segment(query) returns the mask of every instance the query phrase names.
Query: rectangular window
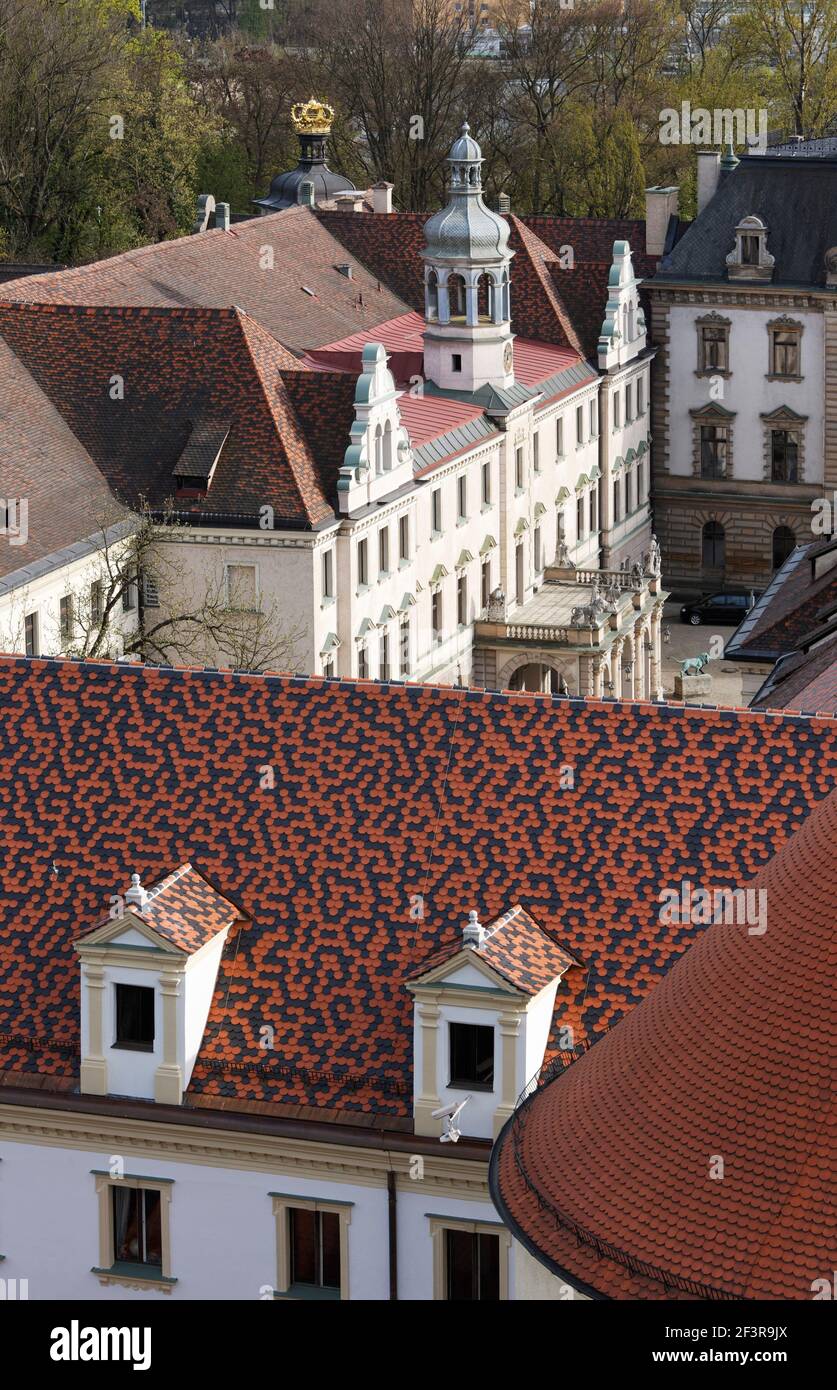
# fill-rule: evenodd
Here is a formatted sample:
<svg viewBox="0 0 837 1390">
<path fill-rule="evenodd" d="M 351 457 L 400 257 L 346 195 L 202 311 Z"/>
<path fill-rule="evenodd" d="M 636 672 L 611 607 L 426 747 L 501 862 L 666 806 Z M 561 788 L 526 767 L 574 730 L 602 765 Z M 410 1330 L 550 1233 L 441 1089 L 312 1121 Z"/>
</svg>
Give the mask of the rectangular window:
<svg viewBox="0 0 837 1390">
<path fill-rule="evenodd" d="M 104 615 L 104 586 L 101 580 L 97 580 L 92 583 L 90 587 L 90 611 L 91 625 L 96 625 L 101 623 Z"/>
<path fill-rule="evenodd" d="M 524 602 L 525 594 L 525 585 L 524 552 L 522 543 L 516 546 L 515 554 L 516 601 L 519 606 Z"/>
<path fill-rule="evenodd" d="M 577 499 L 577 539 L 580 541 L 584 539 L 586 535 L 586 514 L 585 497 L 583 493 Z"/>
<path fill-rule="evenodd" d="M 388 682 L 391 676 L 390 663 L 390 640 L 388 631 L 384 631 L 381 636 L 380 643 L 380 679 Z"/>
<path fill-rule="evenodd" d="M 330 598 L 334 596 L 333 566 L 334 557 L 334 553 L 331 549 L 324 552 L 322 558 L 322 592 L 323 598 Z"/>
<path fill-rule="evenodd" d="M 125 1049 L 151 1051 L 154 1043 L 154 988 L 122 984 L 115 984 L 115 1004 L 116 1022 L 114 1046 Z"/>
<path fill-rule="evenodd" d="M 297 1208 L 290 1208 L 288 1213 L 290 1254 L 290 1289 L 297 1285 L 339 1291 L 341 1285 L 340 1248 L 340 1220 L 338 1215 L 330 1212 Z"/>
<path fill-rule="evenodd" d="M 518 447 L 515 451 L 515 485 L 517 492 L 522 491 L 524 486 L 524 470 L 523 447 Z"/>
<path fill-rule="evenodd" d="M 467 476 L 463 473 L 457 478 L 457 493 L 458 519 L 460 522 L 467 519 Z"/>
<path fill-rule="evenodd" d="M 137 589 L 135 581 L 131 580 L 125 580 L 122 594 L 122 610 L 126 613 L 134 611 L 137 605 Z"/>
<path fill-rule="evenodd" d="M 628 470 L 625 475 L 626 511 L 626 515 L 630 515 L 633 510 L 633 475 L 632 470 Z"/>
<path fill-rule="evenodd" d="M 253 611 L 257 605 L 256 567 L 252 565 L 228 565 L 227 570 L 227 595 L 229 606 L 234 609 L 242 611 Z"/>
<path fill-rule="evenodd" d="M 431 499 L 431 536 L 441 534 L 442 525 L 441 489 L 437 488 L 432 492 Z"/>
<path fill-rule="evenodd" d="M 462 358 L 461 354 L 452 354 L 452 371 L 459 374 L 462 370 Z"/>
<path fill-rule="evenodd" d="M 782 483 L 795 483 L 799 481 L 798 470 L 798 440 L 786 430 L 773 430 L 771 434 L 771 481 Z"/>
<path fill-rule="evenodd" d="M 598 509 L 598 487 L 591 488 L 589 509 L 590 515 L 590 529 L 591 533 L 597 532 L 599 528 Z"/>
<path fill-rule="evenodd" d="M 410 622 L 408 618 L 403 618 L 399 625 L 399 649 L 400 672 L 403 677 L 411 674 L 410 643 Z"/>
<path fill-rule="evenodd" d="M 334 660 L 331 656 L 323 659 L 322 666 L 322 673 L 324 678 L 329 679 L 333 679 L 335 674 L 334 669 Z"/>
<path fill-rule="evenodd" d="M 409 561 L 410 555 L 410 538 L 409 516 L 406 514 L 399 518 L 399 558 L 400 562 L 405 562 Z"/>
<path fill-rule="evenodd" d="M 728 368 L 728 337 L 729 329 L 726 323 L 719 324 L 699 324 L 699 370 L 705 372 L 726 372 Z"/>
<path fill-rule="evenodd" d="M 37 613 L 32 613 L 25 616 L 24 622 L 25 632 L 25 654 L 28 656 L 39 656 L 39 619 Z"/>
<path fill-rule="evenodd" d="M 576 433 L 577 445 L 582 445 L 584 440 L 583 408 L 580 404 L 576 409 Z"/>
<path fill-rule="evenodd" d="M 72 594 L 61 597 L 60 602 L 60 633 L 63 643 L 71 640 L 74 634 L 75 621 L 74 616 L 74 599 Z"/>
<path fill-rule="evenodd" d="M 445 1234 L 446 1286 L 446 1301 L 500 1301 L 500 1241 L 496 1235 L 453 1229 L 447 1229 Z"/>
<path fill-rule="evenodd" d="M 540 473 L 539 443 L 539 432 L 536 431 L 533 435 L 533 468 L 535 473 Z"/>
<path fill-rule="evenodd" d="M 613 393 L 613 424 L 614 428 L 621 428 L 621 399 L 618 391 Z"/>
<path fill-rule="evenodd" d="M 379 529 L 379 576 L 386 576 L 389 572 L 389 527 Z"/>
<path fill-rule="evenodd" d="M 637 488 L 637 506 L 641 505 L 645 498 L 644 471 L 644 467 L 641 460 L 636 464 Z"/>
<path fill-rule="evenodd" d="M 442 626 L 443 612 L 442 593 L 439 588 L 432 594 L 431 601 L 431 623 L 434 640 L 439 641 L 442 635 Z"/>
<path fill-rule="evenodd" d="M 625 409 L 626 423 L 630 423 L 633 418 L 633 387 L 631 383 L 627 383 L 625 389 Z"/>
<path fill-rule="evenodd" d="M 796 330 L 782 331 L 774 330 L 772 334 L 772 355 L 771 374 L 775 376 L 796 377 L 800 376 L 800 339 L 799 334 Z"/>
<path fill-rule="evenodd" d="M 455 1088 L 473 1087 L 488 1091 L 494 1088 L 494 1029 L 490 1026 L 456 1023 L 449 1023 L 450 1069 L 448 1085 Z"/>
<path fill-rule="evenodd" d="M 358 677 L 361 679 L 368 679 L 369 675 L 368 653 L 365 645 L 358 648 Z"/>
<path fill-rule="evenodd" d="M 595 398 L 590 400 L 589 405 L 589 420 L 590 436 L 595 437 L 598 432 L 598 424 L 597 401 Z"/>
<path fill-rule="evenodd" d="M 161 1220 L 161 1194 L 159 1190 L 115 1184 L 111 1188 L 113 1232 L 113 1261 L 115 1265 L 141 1265 L 162 1271 L 163 1255 Z"/>
<path fill-rule="evenodd" d="M 491 565 L 490 558 L 486 558 L 482 563 L 481 570 L 481 607 L 483 611 L 487 609 L 491 591 Z"/>
<path fill-rule="evenodd" d="M 715 479 L 723 477 L 725 472 L 727 453 L 727 426 L 709 425 L 701 425 L 700 430 L 700 465 L 702 478 Z"/>
<path fill-rule="evenodd" d="M 487 507 L 491 505 L 491 481 L 490 462 L 486 461 L 482 466 L 481 475 L 482 506 Z"/>
<path fill-rule="evenodd" d="M 559 417 L 556 421 L 556 453 L 559 458 L 564 457 L 564 446 L 563 417 Z"/>
<path fill-rule="evenodd" d="M 645 410 L 644 389 L 644 377 L 639 377 L 636 382 L 637 394 L 637 412 L 638 416 L 642 416 Z"/>
<path fill-rule="evenodd" d="M 539 525 L 534 528 L 534 535 L 533 539 L 534 547 L 534 567 L 537 574 L 541 573 L 543 567 L 542 562 L 541 529 Z"/>
<path fill-rule="evenodd" d="M 621 484 L 618 478 L 614 480 L 613 489 L 613 520 L 615 525 L 621 521 Z"/>
<path fill-rule="evenodd" d="M 467 588 L 467 578 L 464 573 L 459 575 L 457 583 L 457 620 L 460 627 L 467 625 L 468 617 Z"/>
<path fill-rule="evenodd" d="M 363 539 L 358 542 L 357 547 L 357 560 L 358 582 L 359 587 L 368 585 L 368 561 L 367 540 Z"/>
<path fill-rule="evenodd" d="M 156 579 L 146 572 L 143 577 L 143 601 L 145 608 L 156 608 L 160 606 L 159 590 Z"/>
<path fill-rule="evenodd" d="M 759 266 L 760 262 L 760 237 L 751 235 L 744 235 L 740 237 L 741 251 L 741 265 Z"/>
</svg>

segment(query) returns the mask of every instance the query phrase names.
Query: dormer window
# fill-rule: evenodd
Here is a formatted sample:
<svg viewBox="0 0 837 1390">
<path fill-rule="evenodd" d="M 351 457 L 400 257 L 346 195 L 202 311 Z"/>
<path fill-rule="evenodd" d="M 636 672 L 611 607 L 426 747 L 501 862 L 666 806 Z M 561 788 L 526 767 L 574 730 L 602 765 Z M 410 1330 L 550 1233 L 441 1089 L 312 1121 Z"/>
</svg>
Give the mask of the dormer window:
<svg viewBox="0 0 837 1390">
<path fill-rule="evenodd" d="M 115 1014 L 116 1022 L 114 1047 L 152 1052 L 154 1043 L 154 988 L 117 983 L 115 987 Z"/>
<path fill-rule="evenodd" d="M 726 257 L 729 278 L 771 280 L 775 261 L 767 248 L 767 226 L 758 216 L 749 215 L 737 226 L 735 232 L 736 241 L 734 249 Z"/>
<path fill-rule="evenodd" d="M 456 1088 L 477 1088 L 488 1091 L 493 1090 L 494 1082 L 494 1029 L 487 1026 L 457 1023 L 450 1023 L 449 1028 L 450 1080 L 449 1085 Z"/>
</svg>

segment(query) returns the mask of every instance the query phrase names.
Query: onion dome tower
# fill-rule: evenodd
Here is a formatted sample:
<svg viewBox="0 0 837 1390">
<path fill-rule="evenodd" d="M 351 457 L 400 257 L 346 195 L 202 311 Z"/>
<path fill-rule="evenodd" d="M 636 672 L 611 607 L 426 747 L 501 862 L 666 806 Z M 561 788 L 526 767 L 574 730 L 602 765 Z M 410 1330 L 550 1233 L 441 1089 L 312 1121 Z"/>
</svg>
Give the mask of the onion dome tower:
<svg viewBox="0 0 837 1390">
<path fill-rule="evenodd" d="M 330 170 L 326 162 L 326 141 L 332 127 L 334 112 L 332 107 L 312 97 L 305 103 L 292 106 L 290 115 L 300 143 L 300 159 L 295 169 L 278 175 L 272 181 L 269 193 L 263 198 L 252 200 L 266 214 L 311 201 L 316 205 L 329 201 L 338 193 L 355 191 L 355 185 L 347 178 Z M 309 184 L 314 193 L 307 196 L 303 184 Z"/>
<path fill-rule="evenodd" d="M 432 216 L 425 225 L 425 303 L 424 360 L 426 377 L 441 388 L 471 393 L 486 385 L 504 388 L 514 384 L 512 335 L 510 321 L 510 275 L 509 224 L 485 205 L 482 194 L 480 145 L 472 138 L 466 121 L 448 156 L 449 176 L 449 201 L 446 207 Z"/>
</svg>

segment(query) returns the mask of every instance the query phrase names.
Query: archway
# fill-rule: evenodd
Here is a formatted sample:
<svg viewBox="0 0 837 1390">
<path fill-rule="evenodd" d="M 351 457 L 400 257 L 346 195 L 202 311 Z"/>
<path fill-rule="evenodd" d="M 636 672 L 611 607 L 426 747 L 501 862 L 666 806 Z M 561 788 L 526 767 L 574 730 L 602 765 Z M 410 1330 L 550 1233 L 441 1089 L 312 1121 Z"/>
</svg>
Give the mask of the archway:
<svg viewBox="0 0 837 1390">
<path fill-rule="evenodd" d="M 540 650 L 535 650 L 529 653 L 520 652 L 509 660 L 498 672 L 496 686 L 497 690 L 522 690 L 560 694 L 562 679 L 569 693 L 578 694 L 577 666 L 573 658 L 560 659 Z"/>
<path fill-rule="evenodd" d="M 773 530 L 772 537 L 772 567 L 775 571 L 782 566 L 796 547 L 796 540 L 793 532 L 787 525 L 780 525 Z"/>
<path fill-rule="evenodd" d="M 705 522 L 702 531 L 702 564 L 704 569 L 724 570 L 725 565 L 725 530 L 722 524 L 714 520 Z"/>
</svg>

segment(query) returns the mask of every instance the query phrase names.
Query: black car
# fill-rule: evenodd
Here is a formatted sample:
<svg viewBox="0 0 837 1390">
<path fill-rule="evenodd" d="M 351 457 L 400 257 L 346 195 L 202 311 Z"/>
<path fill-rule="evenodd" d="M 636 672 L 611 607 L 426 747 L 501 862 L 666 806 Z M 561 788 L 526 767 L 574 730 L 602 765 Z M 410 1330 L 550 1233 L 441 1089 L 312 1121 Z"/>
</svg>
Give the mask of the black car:
<svg viewBox="0 0 837 1390">
<path fill-rule="evenodd" d="M 704 596 L 694 602 L 683 605 L 681 609 L 681 621 L 696 625 L 710 622 L 721 625 L 738 626 L 755 603 L 758 596 L 752 592 L 748 594 L 715 593 Z"/>
</svg>

